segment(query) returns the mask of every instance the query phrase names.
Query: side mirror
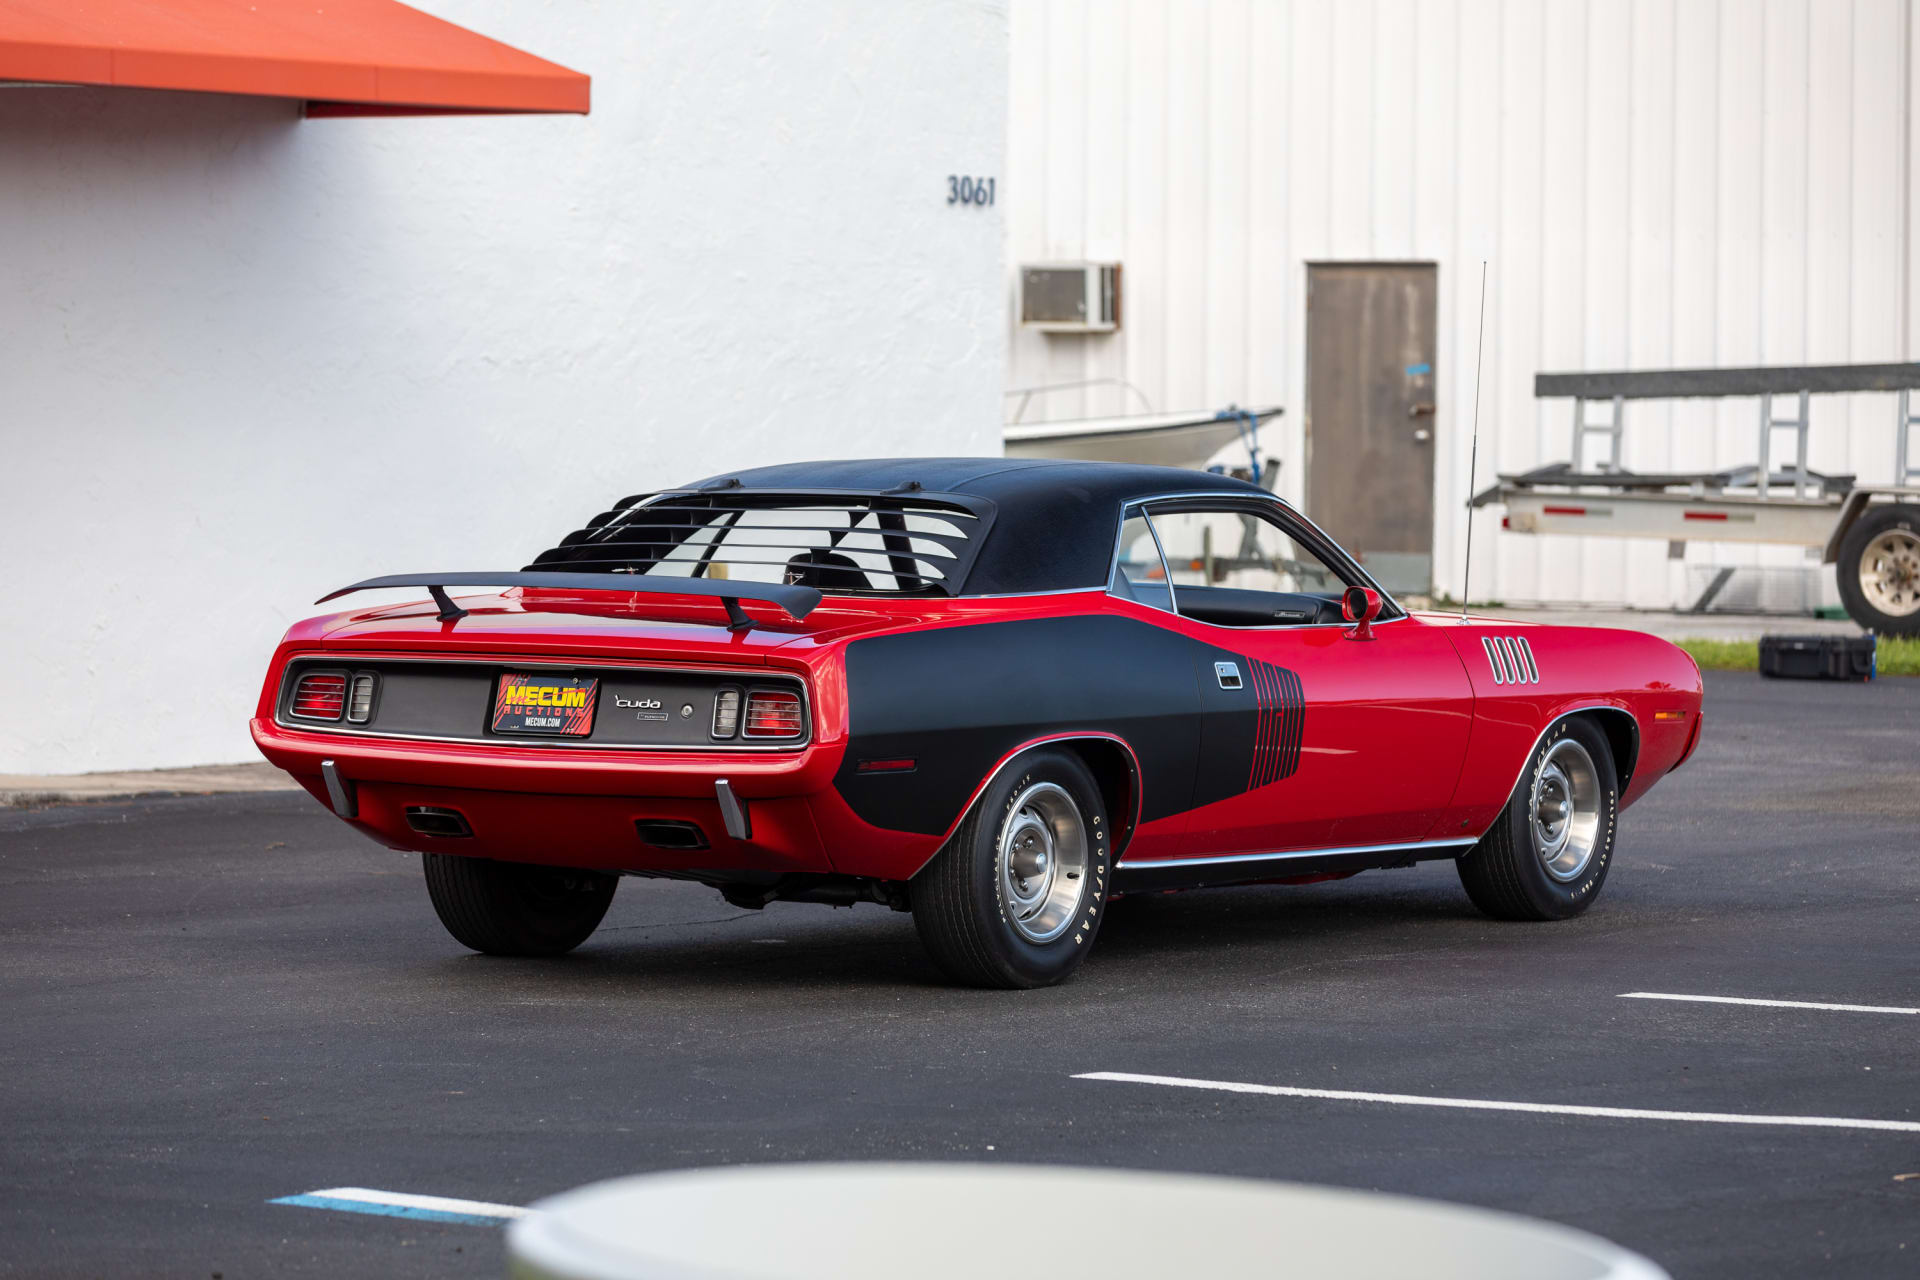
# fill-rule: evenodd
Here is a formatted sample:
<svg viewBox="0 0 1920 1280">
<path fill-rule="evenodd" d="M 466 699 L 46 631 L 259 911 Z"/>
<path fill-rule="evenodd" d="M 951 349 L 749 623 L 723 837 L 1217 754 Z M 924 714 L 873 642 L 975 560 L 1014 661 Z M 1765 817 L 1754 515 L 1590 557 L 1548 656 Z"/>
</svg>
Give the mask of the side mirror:
<svg viewBox="0 0 1920 1280">
<path fill-rule="evenodd" d="M 1354 624 L 1344 633 L 1347 639 L 1369 641 L 1374 639 L 1370 624 L 1379 615 L 1382 606 L 1379 594 L 1372 589 L 1356 585 L 1346 589 L 1342 597 L 1342 613 L 1346 621 Z"/>
</svg>

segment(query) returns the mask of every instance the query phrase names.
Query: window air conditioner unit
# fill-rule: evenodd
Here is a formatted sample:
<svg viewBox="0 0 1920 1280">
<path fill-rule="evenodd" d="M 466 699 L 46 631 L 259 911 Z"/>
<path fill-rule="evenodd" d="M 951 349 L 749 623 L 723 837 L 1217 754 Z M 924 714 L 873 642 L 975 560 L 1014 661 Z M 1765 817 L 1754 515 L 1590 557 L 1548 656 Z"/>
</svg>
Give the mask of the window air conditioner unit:
<svg viewBox="0 0 1920 1280">
<path fill-rule="evenodd" d="M 1021 324 L 1045 332 L 1076 333 L 1115 332 L 1120 326 L 1120 264 L 1114 263 L 1025 264 L 1021 269 Z"/>
</svg>

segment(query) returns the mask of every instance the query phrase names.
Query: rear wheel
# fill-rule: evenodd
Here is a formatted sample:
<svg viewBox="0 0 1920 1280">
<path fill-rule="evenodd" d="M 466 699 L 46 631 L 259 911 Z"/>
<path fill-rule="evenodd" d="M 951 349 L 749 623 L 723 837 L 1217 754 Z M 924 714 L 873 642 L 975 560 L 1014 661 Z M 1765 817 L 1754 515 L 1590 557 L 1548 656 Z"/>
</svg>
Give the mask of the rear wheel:
<svg viewBox="0 0 1920 1280">
<path fill-rule="evenodd" d="M 1904 504 L 1869 506 L 1843 538 L 1836 563 L 1836 584 L 1849 615 L 1865 629 L 1891 635 L 1920 635 L 1920 507 Z"/>
<path fill-rule="evenodd" d="M 1030 988 L 1060 983 L 1074 972 L 1090 948 L 1099 926 L 1108 878 L 1108 821 L 1097 783 L 1079 758 L 1062 751 L 1035 751 L 1002 771 L 987 788 L 950 840 L 910 884 L 915 925 L 934 962 L 959 982 L 982 987 Z"/>
<path fill-rule="evenodd" d="M 567 953 L 585 941 L 600 923 L 617 888 L 618 876 L 598 872 L 426 853 L 422 862 L 430 897 L 441 922 L 456 940 L 473 950 L 494 956 L 554 956 Z"/>
<path fill-rule="evenodd" d="M 1590 720 L 1577 716 L 1558 721 L 1542 738 L 1507 805 L 1490 830 L 1457 865 L 1463 885 L 1477 907 L 1496 919 L 1537 921 L 1568 918 L 1587 910 L 1599 893 L 1610 867 L 1619 797 L 1616 767 L 1604 733 Z"/>
</svg>

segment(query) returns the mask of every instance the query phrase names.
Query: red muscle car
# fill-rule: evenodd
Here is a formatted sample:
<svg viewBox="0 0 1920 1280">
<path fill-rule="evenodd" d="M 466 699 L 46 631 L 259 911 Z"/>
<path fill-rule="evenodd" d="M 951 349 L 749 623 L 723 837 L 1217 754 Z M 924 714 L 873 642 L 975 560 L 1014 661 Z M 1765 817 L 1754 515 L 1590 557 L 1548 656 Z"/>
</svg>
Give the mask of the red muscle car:
<svg viewBox="0 0 1920 1280">
<path fill-rule="evenodd" d="M 1003 459 L 907 459 L 770 466 L 620 500 L 519 571 L 409 574 L 359 582 L 325 598 L 377 587 L 426 588 L 432 601 L 338 613 L 294 625 L 274 654 L 251 728 L 261 751 L 349 824 L 395 849 L 421 851 L 433 907 L 456 940 L 487 954 L 559 955 L 593 933 L 622 875 L 695 879 L 743 908 L 779 901 L 871 902 L 910 912 L 933 960 L 962 983 L 1025 988 L 1064 980 L 1089 952 L 1110 900 L 1127 892 L 1334 878 L 1431 859 L 1452 859 L 1473 902 L 1502 920 L 1564 919 L 1590 907 L 1609 874 L 1619 814 L 1692 753 L 1702 730 L 1700 672 L 1684 652 L 1648 634 L 1406 612 L 1318 527 L 1265 490 L 1224 476 L 1133 465 Z"/>
</svg>

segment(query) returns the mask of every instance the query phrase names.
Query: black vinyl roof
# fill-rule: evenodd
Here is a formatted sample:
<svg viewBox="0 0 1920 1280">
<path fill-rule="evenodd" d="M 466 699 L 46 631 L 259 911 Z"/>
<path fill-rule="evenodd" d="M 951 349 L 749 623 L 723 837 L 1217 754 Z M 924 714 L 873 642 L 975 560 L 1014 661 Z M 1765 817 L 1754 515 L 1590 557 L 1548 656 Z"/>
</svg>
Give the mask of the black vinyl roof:
<svg viewBox="0 0 1920 1280">
<path fill-rule="evenodd" d="M 686 489 L 709 489 L 731 482 L 750 489 L 846 489 L 885 492 L 916 483 L 926 491 L 974 494 L 1005 506 L 1063 488 L 1082 487 L 1119 502 L 1159 493 L 1222 490 L 1265 493 L 1252 484 L 1220 474 L 1153 465 L 1055 459 L 1019 459 L 996 457 L 901 458 L 837 460 L 782 464 L 723 473 L 686 485 Z"/>
<path fill-rule="evenodd" d="M 993 504 L 992 519 L 958 595 L 996 595 L 1105 586 L 1118 530 L 1119 511 L 1125 503 L 1162 494 L 1203 493 L 1271 499 L 1273 495 L 1253 484 L 1222 475 L 1171 467 L 1069 460 L 986 458 L 898 458 L 794 463 L 726 472 L 679 488 L 675 492 L 830 491 L 949 494 L 982 499 Z"/>
</svg>

